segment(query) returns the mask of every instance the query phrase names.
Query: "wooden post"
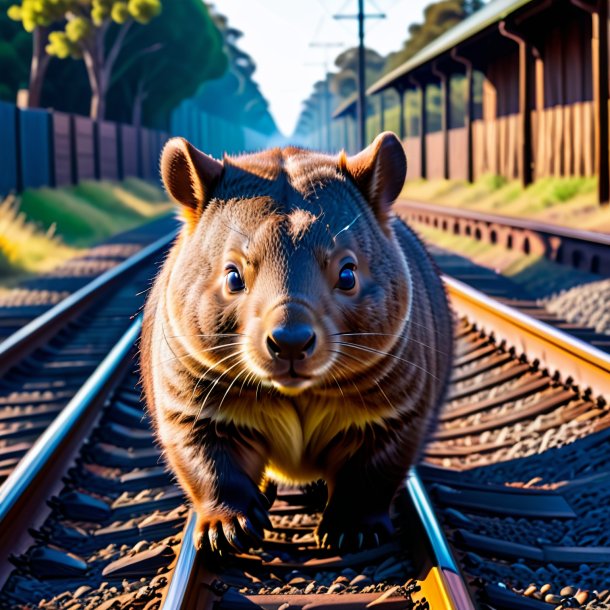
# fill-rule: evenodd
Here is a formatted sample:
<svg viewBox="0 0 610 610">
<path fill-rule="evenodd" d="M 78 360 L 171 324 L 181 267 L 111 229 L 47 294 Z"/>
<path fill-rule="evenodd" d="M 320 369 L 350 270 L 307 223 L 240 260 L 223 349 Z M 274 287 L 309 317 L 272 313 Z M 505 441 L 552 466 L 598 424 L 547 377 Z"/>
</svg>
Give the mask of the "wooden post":
<svg viewBox="0 0 610 610">
<path fill-rule="evenodd" d="M 474 117 L 474 100 L 473 77 L 473 65 L 472 61 L 465 57 L 459 55 L 458 48 L 454 47 L 451 52 L 451 55 L 454 60 L 465 66 L 466 89 L 465 92 L 465 107 L 464 122 L 466 131 L 467 151 L 466 149 L 467 161 L 467 180 L 470 184 L 474 182 L 473 134 L 472 124 Z"/>
<path fill-rule="evenodd" d="M 531 116 L 532 106 L 531 102 L 532 96 L 531 88 L 533 65 L 531 45 L 524 41 L 519 46 L 519 105 L 521 136 L 520 166 L 519 170 L 522 183 L 524 187 L 532 183 L 532 139 Z"/>
<path fill-rule="evenodd" d="M 379 113 L 380 117 L 380 132 L 386 131 L 385 130 L 385 113 L 384 92 L 382 91 L 379 93 L 380 107 Z"/>
<path fill-rule="evenodd" d="M 449 78 L 447 73 L 443 72 L 437 68 L 435 61 L 432 65 L 432 73 L 439 78 L 440 84 L 441 106 L 441 128 L 443 136 L 443 175 L 444 179 L 449 179 L 449 132 L 450 110 Z"/>
<path fill-rule="evenodd" d="M 595 119 L 595 158 L 598 175 L 598 200 L 600 204 L 607 205 L 610 201 L 609 139 L 608 130 L 609 126 L 608 105 L 609 90 L 608 81 L 608 0 L 599 0 L 597 10 L 592 13 L 592 65 Z"/>
<path fill-rule="evenodd" d="M 522 36 L 507 30 L 506 21 L 500 21 L 499 28 L 500 34 L 516 42 L 519 47 L 519 128 L 519 167 L 518 171 L 520 180 L 524 188 L 532 183 L 532 145 L 531 122 L 532 96 L 531 85 L 533 65 L 532 56 L 532 47 Z"/>
<path fill-rule="evenodd" d="M 598 175 L 598 202 L 602 205 L 608 205 L 610 201 L 609 131 L 608 102 L 609 96 L 608 73 L 609 68 L 608 55 L 608 0 L 597 0 L 592 4 L 579 0 L 570 0 L 573 5 L 591 14 L 592 22 L 592 76 L 594 101 L 595 149 L 595 170 Z"/>
<path fill-rule="evenodd" d="M 402 87 L 396 87 L 397 92 L 399 96 L 399 137 L 402 142 L 405 138 L 405 119 L 404 115 L 405 105 L 405 89 Z"/>
<path fill-rule="evenodd" d="M 420 111 L 420 145 L 421 167 L 421 178 L 426 179 L 427 177 L 427 144 L 426 140 L 427 130 L 427 117 L 426 94 L 426 87 L 424 83 L 417 83 Z"/>
</svg>

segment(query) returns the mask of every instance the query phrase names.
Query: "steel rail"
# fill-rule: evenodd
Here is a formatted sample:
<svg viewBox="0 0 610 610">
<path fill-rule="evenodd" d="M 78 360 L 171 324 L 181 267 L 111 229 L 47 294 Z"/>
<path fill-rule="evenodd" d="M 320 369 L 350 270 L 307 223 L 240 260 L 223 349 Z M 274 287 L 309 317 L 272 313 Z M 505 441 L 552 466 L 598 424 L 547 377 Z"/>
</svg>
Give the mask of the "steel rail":
<svg viewBox="0 0 610 610">
<path fill-rule="evenodd" d="M 425 581 L 425 595 L 432 608 L 442 610 L 476 610 L 470 594 L 434 511 L 432 504 L 419 475 L 416 466 L 412 466 L 409 472 L 406 481 L 407 490 L 414 505 L 431 547 L 434 558 L 434 563 Z"/>
<path fill-rule="evenodd" d="M 435 610 L 476 610 L 435 514 L 431 503 L 415 467 L 410 469 L 406 482 L 407 490 L 418 514 L 433 555 L 432 566 L 422 584 L 421 593 L 414 595 L 414 602 L 420 597 L 425 597 Z M 186 610 L 189 606 L 194 576 L 197 569 L 197 552 L 193 543 L 193 533 L 196 522 L 196 513 L 191 509 L 183 530 L 182 543 L 162 605 L 160 610 Z"/>
<path fill-rule="evenodd" d="M 441 215 L 456 218 L 500 225 L 510 228 L 514 228 L 542 234 L 549 236 L 559 236 L 575 241 L 587 242 L 602 246 L 610 246 L 610 234 L 580 229 L 576 229 L 555 224 L 509 216 L 486 213 L 424 202 L 420 202 L 407 199 L 399 199 L 397 203 L 398 209 L 406 209 L 436 215 Z"/>
<path fill-rule="evenodd" d="M 565 383 L 569 381 L 583 391 L 591 390 L 594 397 L 602 397 L 607 401 L 610 397 L 610 354 L 605 353 L 587 343 L 530 316 L 501 303 L 462 282 L 447 276 L 442 276 L 454 310 L 499 340 L 516 349 L 518 353 L 525 354 L 530 362 L 537 361 L 552 374 L 557 373 Z"/>
<path fill-rule="evenodd" d="M 49 487 L 55 484 L 65 473 L 65 464 L 81 446 L 83 436 L 99 414 L 97 407 L 101 406 L 117 380 L 130 356 L 137 340 L 142 326 L 142 316 L 139 315 L 117 343 L 69 402 L 21 460 L 0 488 L 0 549 L 15 548 L 15 538 L 20 537 L 44 504 Z M 0 557 L 3 562 L 6 557 Z"/>
<path fill-rule="evenodd" d="M 193 535 L 197 519 L 195 511 L 191 509 L 188 516 L 183 532 L 182 541 L 179 552 L 166 593 L 161 605 L 160 610 L 180 610 L 186 608 L 186 603 L 192 581 L 195 571 L 195 567 L 197 552 L 193 542 Z"/>
<path fill-rule="evenodd" d="M 1 375 L 52 337 L 68 322 L 84 310 L 118 282 L 124 279 L 140 265 L 166 248 L 175 238 L 177 231 L 173 231 L 145 247 L 121 263 L 100 275 L 18 330 L 0 343 L 0 375 Z"/>
</svg>

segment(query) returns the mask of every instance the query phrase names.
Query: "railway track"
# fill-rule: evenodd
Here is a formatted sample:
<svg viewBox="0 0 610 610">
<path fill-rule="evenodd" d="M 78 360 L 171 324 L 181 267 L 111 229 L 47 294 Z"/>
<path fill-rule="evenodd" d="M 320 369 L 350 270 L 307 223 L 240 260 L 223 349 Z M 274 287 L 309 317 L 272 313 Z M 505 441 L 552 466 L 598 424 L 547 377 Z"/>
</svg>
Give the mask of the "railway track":
<svg viewBox="0 0 610 610">
<path fill-rule="evenodd" d="M 401 198 L 396 205 L 397 211 L 411 223 L 421 223 L 440 230 L 517 250 L 525 254 L 540 254 L 551 261 L 580 270 L 610 277 L 610 235 L 603 233 L 578 229 L 545 223 L 536 220 L 511 217 L 409 200 Z"/>
<path fill-rule="evenodd" d="M 175 234 L 174 222 L 166 219 L 163 236 L 77 290 L 53 307 L 23 326 L 0 344 L 0 486 L 49 426 L 62 412 L 64 408 L 103 359 L 129 325 L 130 319 L 141 307 L 158 262 L 162 259 Z"/>
<path fill-rule="evenodd" d="M 0 501 L 0 549 L 11 549 L 12 572 L 4 561 L 0 607 L 9 609 L 38 608 L 88 609 L 267 608 L 286 610 L 293 608 L 471 608 L 608 608 L 610 575 L 610 469 L 607 458 L 610 418 L 607 402 L 610 360 L 606 354 L 540 322 L 498 306 L 485 296 L 449 280 L 449 289 L 459 317 L 456 362 L 450 397 L 424 456 L 397 497 L 392 515 L 398 533 L 390 545 L 341 556 L 315 549 L 313 533 L 324 497 L 318 486 L 304 492 L 281 488 L 270 513 L 274 529 L 266 533 L 263 546 L 214 562 L 196 555 L 191 540 L 193 521 L 183 497 L 162 464 L 137 390 L 133 346 L 140 326 L 137 319 L 94 373 L 87 392 L 75 396 L 57 427 L 55 446 L 43 453 L 46 442 L 36 443 L 3 490 L 13 489 L 10 506 Z M 32 470 L 35 479 L 23 479 Z"/>
<path fill-rule="evenodd" d="M 443 273 L 474 288 L 503 303 L 571 335 L 603 351 L 610 353 L 610 336 L 597 330 L 589 325 L 568 320 L 546 307 L 544 303 L 533 297 L 523 288 L 510 279 L 493 270 L 478 264 L 466 258 L 432 244 L 426 244 Z M 461 219 L 465 222 L 470 221 L 470 215 L 478 223 L 493 223 L 497 217 L 505 223 L 507 232 L 513 226 L 509 223 L 520 219 L 509 219 L 468 211 L 411 202 L 399 201 L 398 208 L 400 215 L 412 225 L 416 227 L 418 223 L 448 231 L 452 231 L 453 226 L 448 219 Z M 610 257 L 610 236 L 555 227 L 564 232 L 576 243 L 590 243 L 587 239 L 595 240 L 595 247 L 600 247 L 606 256 Z M 580 308 L 596 311 L 600 307 L 604 308 L 603 302 L 596 303 L 595 290 L 587 297 L 582 297 Z M 555 248 L 559 247 L 553 240 L 550 225 L 541 225 L 545 228 L 544 239 L 553 243 Z M 519 225 L 512 229 L 523 232 L 530 222 L 520 221 Z M 485 240 L 490 238 L 492 230 L 490 224 L 486 225 Z M 474 228 L 466 236 L 477 239 L 484 239 L 482 235 L 476 237 Z M 532 231 L 536 232 L 536 222 Z M 491 243 L 501 243 L 497 239 Z M 463 226 L 460 230 L 465 235 Z"/>
<path fill-rule="evenodd" d="M 70 259 L 52 271 L 23 282 L 0 297 L 0 343 L 22 327 L 43 314 L 67 297 L 88 284 L 97 277 L 133 256 L 139 251 L 167 234 L 174 222 L 168 218 L 161 218 L 144 225 L 121 233 L 88 250 L 84 255 Z"/>
</svg>

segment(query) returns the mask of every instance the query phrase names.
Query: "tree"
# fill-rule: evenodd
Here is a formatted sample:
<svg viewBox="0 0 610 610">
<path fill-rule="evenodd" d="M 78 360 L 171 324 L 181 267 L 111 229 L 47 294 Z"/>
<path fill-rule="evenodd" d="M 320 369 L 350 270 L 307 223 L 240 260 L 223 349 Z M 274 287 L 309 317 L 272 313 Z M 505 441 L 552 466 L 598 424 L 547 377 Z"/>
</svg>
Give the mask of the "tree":
<svg viewBox="0 0 610 610">
<path fill-rule="evenodd" d="M 62 18 L 68 6 L 69 2 L 65 0 L 22 0 L 21 5 L 11 5 L 8 10 L 8 16 L 13 20 L 21 23 L 25 31 L 32 34 L 32 49 L 27 107 L 40 107 L 42 88 L 50 58 L 45 49 L 47 45 L 51 25 Z"/>
<path fill-rule="evenodd" d="M 161 12 L 161 0 L 31 0 L 36 2 L 65 3 L 69 5 L 64 10 L 65 23 L 62 29 L 49 33 L 49 43 L 46 48 L 49 54 L 63 59 L 69 57 L 82 58 L 85 63 L 92 93 L 91 100 L 90 116 L 95 119 L 103 119 L 106 115 L 106 98 L 114 68 L 127 34 L 135 23 L 147 24 Z"/>
<path fill-rule="evenodd" d="M 338 95 L 340 99 L 345 99 L 354 94 L 357 90 L 358 56 L 358 49 L 354 47 L 341 52 L 335 60 L 335 64 L 340 70 L 332 76 L 331 83 L 331 90 Z M 385 59 L 375 51 L 367 48 L 365 51 L 365 80 L 367 85 L 371 83 L 378 78 L 385 63 Z"/>
<path fill-rule="evenodd" d="M 31 58 L 32 37 L 30 33 L 26 32 L 21 25 L 8 17 L 7 10 L 14 0 L 0 0 L 0 99 L 14 103 L 18 89 L 26 87 L 28 81 Z"/>
<path fill-rule="evenodd" d="M 401 65 L 442 34 L 459 23 L 466 17 L 479 8 L 482 4 L 480 0 L 442 0 L 427 6 L 424 12 L 424 22 L 420 24 L 416 23 L 410 25 L 408 29 L 408 37 L 403 44 L 403 48 L 399 51 L 388 55 L 385 71 L 388 72 Z"/>
<path fill-rule="evenodd" d="M 146 26 L 135 25 L 126 38 L 110 83 L 108 107 L 108 116 L 116 119 L 129 120 L 138 126 L 143 120 L 148 124 L 166 128 L 171 110 L 181 101 L 194 94 L 204 81 L 222 76 L 229 64 L 223 48 L 223 38 L 212 20 L 206 7 L 201 0 L 172 0 L 165 3 L 163 19 L 156 19 Z"/>
</svg>

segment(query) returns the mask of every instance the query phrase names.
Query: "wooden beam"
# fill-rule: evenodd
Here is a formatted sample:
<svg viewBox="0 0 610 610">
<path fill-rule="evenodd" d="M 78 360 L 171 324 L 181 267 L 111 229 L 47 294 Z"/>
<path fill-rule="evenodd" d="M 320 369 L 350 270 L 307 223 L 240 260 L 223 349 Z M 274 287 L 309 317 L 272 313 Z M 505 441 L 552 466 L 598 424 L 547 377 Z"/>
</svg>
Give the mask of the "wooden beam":
<svg viewBox="0 0 610 610">
<path fill-rule="evenodd" d="M 532 93 L 531 89 L 533 69 L 532 49 L 530 44 L 524 41 L 519 45 L 519 107 L 521 132 L 520 153 L 520 173 L 523 186 L 525 187 L 532 183 L 533 179 L 532 164 L 532 127 L 531 122 L 532 102 Z"/>
<path fill-rule="evenodd" d="M 601 205 L 609 205 L 610 199 L 609 136 L 608 132 L 609 126 L 608 103 L 609 94 L 608 77 L 608 0 L 599 0 L 597 9 L 592 15 L 592 64 L 595 119 L 595 158 L 598 175 L 598 200 Z"/>
<path fill-rule="evenodd" d="M 507 29 L 506 22 L 502 20 L 499 25 L 499 31 L 501 35 L 516 42 L 519 48 L 519 137 L 518 172 L 521 183 L 525 187 L 532 183 L 532 137 L 531 122 L 532 100 L 532 86 L 533 62 L 532 45 L 520 35 Z"/>
<path fill-rule="evenodd" d="M 410 81 L 415 86 L 418 96 L 420 113 L 419 136 L 420 162 L 421 171 L 419 177 L 426 179 L 427 177 L 427 161 L 426 157 L 427 145 L 426 139 L 427 131 L 427 118 L 426 95 L 426 85 L 425 81 L 420 81 L 413 77 L 410 77 Z"/>
<path fill-rule="evenodd" d="M 396 90 L 398 94 L 399 98 L 399 137 L 402 142 L 405 138 L 405 119 L 404 115 L 405 107 L 405 89 L 401 87 L 397 87 Z"/>
<path fill-rule="evenodd" d="M 435 61 L 433 62 L 431 70 L 433 74 L 439 78 L 440 85 L 441 107 L 441 128 L 443 136 L 443 177 L 449 180 L 449 135 L 450 105 L 449 75 L 438 68 Z"/>
<path fill-rule="evenodd" d="M 472 61 L 465 57 L 460 55 L 457 46 L 451 50 L 451 55 L 454 60 L 465 66 L 466 89 L 465 90 L 465 109 L 464 120 L 467 138 L 467 148 L 466 153 L 467 157 L 467 180 L 470 184 L 474 182 L 473 134 L 473 130 L 472 125 L 474 117 L 474 108 L 473 65 Z"/>
<path fill-rule="evenodd" d="M 426 93 L 426 85 L 422 82 L 418 87 L 420 107 L 420 144 L 421 166 L 421 177 L 425 179 L 427 178 L 427 116 Z"/>
</svg>

